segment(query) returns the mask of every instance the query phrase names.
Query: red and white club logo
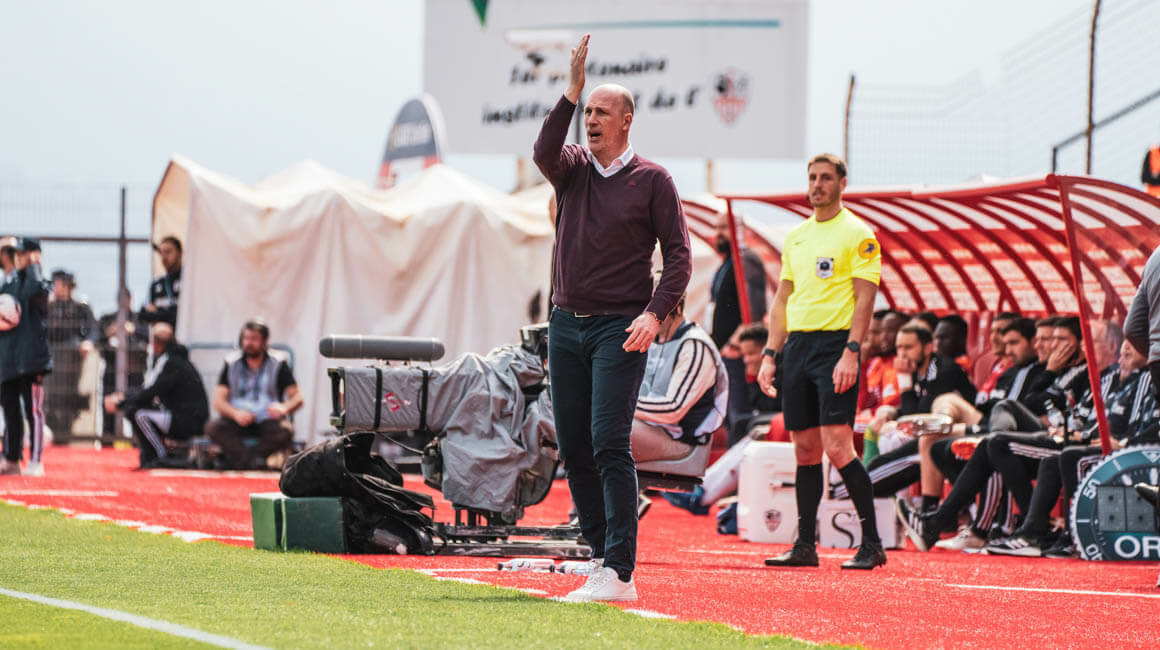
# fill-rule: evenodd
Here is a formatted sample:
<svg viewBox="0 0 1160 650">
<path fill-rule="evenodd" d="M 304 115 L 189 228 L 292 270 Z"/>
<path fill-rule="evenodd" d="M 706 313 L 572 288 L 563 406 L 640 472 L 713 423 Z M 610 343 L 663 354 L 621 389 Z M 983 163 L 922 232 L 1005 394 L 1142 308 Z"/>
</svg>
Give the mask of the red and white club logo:
<svg viewBox="0 0 1160 650">
<path fill-rule="evenodd" d="M 765 516 L 764 517 L 766 526 L 769 532 L 775 532 L 782 522 L 782 514 L 780 510 L 772 509 L 765 512 Z"/>
<path fill-rule="evenodd" d="M 389 411 L 396 412 L 404 406 L 403 400 L 402 400 L 392 392 L 388 392 L 383 395 L 383 400 Z"/>
<path fill-rule="evenodd" d="M 713 102 L 718 114 L 727 125 L 734 123 L 748 104 L 749 80 L 748 76 L 733 68 L 729 68 L 715 75 L 712 86 L 714 90 Z"/>
</svg>

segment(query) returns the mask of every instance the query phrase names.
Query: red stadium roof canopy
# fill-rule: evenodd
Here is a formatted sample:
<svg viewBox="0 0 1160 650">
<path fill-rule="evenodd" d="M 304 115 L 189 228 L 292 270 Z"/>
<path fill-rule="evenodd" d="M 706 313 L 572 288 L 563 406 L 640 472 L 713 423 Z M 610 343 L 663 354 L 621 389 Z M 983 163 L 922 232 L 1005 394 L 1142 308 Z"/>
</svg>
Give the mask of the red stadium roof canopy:
<svg viewBox="0 0 1160 650">
<path fill-rule="evenodd" d="M 1076 264 L 1082 269 L 1083 291 L 1095 317 L 1122 318 L 1139 283 L 1142 267 L 1160 240 L 1160 200 L 1132 188 L 1088 177 L 1048 175 L 1021 181 L 947 188 L 902 188 L 854 190 L 843 193 L 843 202 L 875 229 L 883 249 L 882 295 L 892 307 L 906 311 L 994 312 L 1008 309 L 1031 314 L 1080 312 L 1073 285 L 1069 238 L 1074 235 Z M 770 204 L 808 218 L 813 212 L 803 193 L 768 195 L 722 195 L 732 210 L 734 201 L 749 200 Z"/>
<path fill-rule="evenodd" d="M 1132 188 L 1095 178 L 1051 174 L 1019 181 L 948 188 L 908 188 L 853 190 L 843 193 L 842 202 L 874 228 L 882 248 L 881 293 L 891 307 L 904 311 L 979 313 L 1013 310 L 1026 314 L 1080 313 L 1085 340 L 1090 340 L 1089 319 L 1097 317 L 1122 321 L 1140 280 L 1142 269 L 1153 250 L 1160 244 L 1160 200 Z M 722 195 L 732 216 L 735 201 L 755 201 L 772 205 L 808 218 L 813 212 L 803 192 L 774 195 Z M 1108 441 L 1101 398 L 1095 395 L 1106 454 Z M 1093 387 L 1099 382 L 1091 346 L 1086 346 Z M 748 321 L 747 304 L 741 307 Z"/>
</svg>

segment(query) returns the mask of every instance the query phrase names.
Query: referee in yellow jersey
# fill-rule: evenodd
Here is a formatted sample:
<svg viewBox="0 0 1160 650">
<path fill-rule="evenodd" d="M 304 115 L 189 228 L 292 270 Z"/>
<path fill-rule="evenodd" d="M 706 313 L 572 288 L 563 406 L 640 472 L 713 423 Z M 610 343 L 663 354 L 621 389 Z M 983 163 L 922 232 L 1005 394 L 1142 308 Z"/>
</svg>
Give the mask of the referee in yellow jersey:
<svg viewBox="0 0 1160 650">
<path fill-rule="evenodd" d="M 789 232 L 783 247 L 780 283 L 769 318 L 769 337 L 758 378 L 760 389 L 772 396 L 780 389 L 786 428 L 792 435 L 797 465 L 795 485 L 799 532 L 791 551 L 765 561 L 767 566 L 817 566 L 816 518 L 823 491 L 822 455 L 823 451 L 841 475 L 861 520 L 862 542 L 856 555 L 841 565 L 843 569 L 873 569 L 887 561 L 876 527 L 871 479 L 855 453 L 852 430 L 856 409 L 860 345 L 871 318 L 881 269 L 880 248 L 872 230 L 841 204 L 841 193 L 846 186 L 846 164 L 837 156 L 821 153 L 807 164 L 809 199 L 815 214 Z"/>
</svg>

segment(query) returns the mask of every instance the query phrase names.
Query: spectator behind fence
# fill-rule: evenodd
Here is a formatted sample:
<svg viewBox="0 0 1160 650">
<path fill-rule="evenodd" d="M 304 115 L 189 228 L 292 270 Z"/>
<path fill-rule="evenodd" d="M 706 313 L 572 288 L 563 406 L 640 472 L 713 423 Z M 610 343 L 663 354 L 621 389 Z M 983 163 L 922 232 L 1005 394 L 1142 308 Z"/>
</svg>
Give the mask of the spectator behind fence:
<svg viewBox="0 0 1160 650">
<path fill-rule="evenodd" d="M 83 364 L 93 350 L 98 334 L 92 311 L 88 304 L 73 297 L 76 284 L 73 273 L 59 268 L 52 272 L 52 296 L 45 321 L 46 332 L 54 361 L 54 371 L 45 378 L 44 386 L 49 407 L 46 412 L 46 421 L 53 434 L 55 444 L 65 444 L 69 440 L 78 412 L 88 407 L 92 389 L 91 385 L 86 391 L 80 387 Z"/>
<path fill-rule="evenodd" d="M 208 418 L 208 405 L 205 390 L 198 372 L 188 359 L 188 350 L 175 341 L 172 327 L 166 323 L 158 323 L 152 327 L 152 349 L 155 362 L 146 375 L 141 389 L 124 394 L 114 393 L 105 397 L 104 406 L 107 413 L 122 411 L 130 419 L 138 446 L 141 469 L 160 467 L 184 467 L 188 465 L 188 456 L 182 458 L 168 453 L 171 442 L 187 440 L 202 431 Z"/>
<path fill-rule="evenodd" d="M 1160 198 L 1160 144 L 1149 148 L 1144 157 L 1141 174 L 1141 180 L 1147 193 L 1155 197 Z"/>
<path fill-rule="evenodd" d="M 0 259 L 4 266 L 4 280 L 0 294 L 10 294 L 20 308 L 20 317 L 17 326 L 0 333 L 0 407 L 4 412 L 3 460 L 0 464 L 0 474 L 20 474 L 25 422 L 27 418 L 31 440 L 30 461 L 24 473 L 41 477 L 44 473 L 42 462 L 44 418 L 43 403 L 43 377 L 52 371 L 52 360 L 44 325 L 48 304 L 49 286 L 42 276 L 40 265 L 41 248 L 37 240 L 25 237 L 14 245 L 4 246 L 0 251 Z"/>
<path fill-rule="evenodd" d="M 114 311 L 103 315 L 98 319 L 99 346 L 104 366 L 102 381 L 104 398 L 116 392 L 116 352 L 127 340 L 127 377 L 126 390 L 135 390 L 142 385 L 147 362 L 148 326 L 139 319 L 139 314 L 131 310 L 132 296 L 126 287 L 119 292 L 118 304 L 126 310 L 126 316 L 124 336 L 117 329 L 118 312 Z M 103 432 L 106 437 L 113 435 L 116 419 L 115 414 L 105 412 Z"/>
<path fill-rule="evenodd" d="M 149 323 L 164 322 L 175 327 L 177 318 L 177 305 L 181 290 L 181 279 L 183 251 L 181 241 L 173 236 L 166 236 L 156 248 L 166 273 L 153 281 L 150 287 L 149 298 L 140 315 L 141 319 Z"/>
<path fill-rule="evenodd" d="M 223 366 L 213 398 L 213 406 L 220 416 L 207 425 L 207 435 L 221 448 L 226 463 L 234 469 L 265 468 L 272 453 L 287 450 L 293 437 L 293 429 L 288 416 L 303 406 L 303 399 L 288 363 L 269 356 L 268 349 L 270 332 L 266 323 L 252 319 L 244 324 L 239 337 L 241 351 L 228 357 Z"/>
</svg>

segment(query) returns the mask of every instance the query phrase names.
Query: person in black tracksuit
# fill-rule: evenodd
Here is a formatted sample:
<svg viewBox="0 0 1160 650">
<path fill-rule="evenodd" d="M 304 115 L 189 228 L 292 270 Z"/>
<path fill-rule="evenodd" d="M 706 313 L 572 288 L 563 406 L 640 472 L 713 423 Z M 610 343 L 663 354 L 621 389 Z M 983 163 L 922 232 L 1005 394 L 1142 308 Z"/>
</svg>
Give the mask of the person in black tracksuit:
<svg viewBox="0 0 1160 650">
<path fill-rule="evenodd" d="M 934 400 L 942 394 L 957 393 L 970 403 L 974 401 L 976 389 L 965 372 L 953 359 L 934 353 L 933 334 L 926 328 L 915 328 L 908 325 L 898 332 L 896 348 L 897 352 L 896 365 L 909 369 L 912 364 L 914 372 L 899 375 L 901 394 L 897 417 L 920 413 L 929 413 Z M 920 477 L 917 439 L 913 439 L 890 451 L 875 457 L 867 466 L 875 497 L 888 496 L 918 481 Z M 834 484 L 830 494 L 834 498 L 847 498 L 847 491 L 843 483 Z M 903 387 L 907 382 L 909 378 L 909 388 Z"/>
<path fill-rule="evenodd" d="M 1089 390 L 1090 384 L 1083 348 L 1079 319 L 1075 316 L 1058 318 L 1053 333 L 1053 349 L 1046 363 L 1045 381 L 1039 382 L 1040 390 L 1033 390 L 1021 404 L 1001 403 L 996 405 L 991 414 L 988 430 L 992 432 L 1009 431 L 1030 432 L 1046 430 L 1046 426 L 1041 418 L 1047 415 L 1050 408 L 1066 413 Z"/>
<path fill-rule="evenodd" d="M 996 473 L 1002 478 L 1002 485 L 1009 486 L 1020 511 L 1026 513 L 1030 496 L 1030 480 L 1024 478 L 1026 471 L 1024 463 L 1033 462 L 1037 466 L 1040 459 L 1062 448 L 1065 443 L 1055 440 L 1048 432 L 1002 432 L 989 434 L 982 439 L 952 485 L 950 492 L 937 509 L 927 512 L 914 512 L 904 503 L 898 503 L 899 516 L 908 535 L 920 550 L 926 550 L 939 540 L 939 532 L 985 488 L 988 490 L 980 510 L 994 510 L 1000 496 L 996 489 L 996 482 L 989 479 Z M 1105 372 L 1102 387 L 1106 401 L 1111 401 L 1115 385 L 1113 378 L 1118 376 L 1118 370 L 1110 374 Z M 1089 394 L 1078 396 L 1080 405 L 1091 399 Z M 1057 383 L 1062 376 L 1071 386 L 1075 383 L 1064 375 L 1057 376 Z M 1071 401 L 1077 401 L 1064 391 L 1063 397 Z M 1021 488 L 1027 486 L 1026 495 Z M 978 530 L 977 535 L 987 531 Z M 1000 460 L 996 466 L 995 457 Z"/>
<path fill-rule="evenodd" d="M 5 246 L 0 254 L 6 257 L 6 265 L 14 270 L 5 275 L 0 292 L 13 296 L 21 311 L 19 323 L 13 328 L 0 333 L 0 407 L 4 410 L 5 428 L 3 443 L 4 462 L 0 472 L 18 475 L 23 454 L 24 427 L 27 418 L 31 436 L 31 451 L 28 473 L 38 475 L 43 473 L 41 462 L 44 432 L 43 379 L 52 369 L 52 360 L 44 323 L 47 312 L 50 284 L 43 278 L 40 266 L 40 247 L 37 239 L 25 238 L 15 246 Z"/>
<path fill-rule="evenodd" d="M 1014 405 L 1028 406 L 1028 398 L 1041 392 L 1054 375 L 1047 372 L 1043 363 L 1034 358 L 1008 368 L 997 380 L 988 400 L 977 406 L 984 417 L 977 425 L 966 427 L 966 436 L 983 434 L 989 432 L 990 418 L 996 406 L 1009 402 Z M 984 493 L 985 497 L 972 524 L 972 532 L 979 537 L 985 536 L 997 519 L 1001 521 L 1004 514 L 1013 514 L 1007 500 L 1002 498 L 1006 494 L 1001 475 L 992 475 Z M 935 442 L 931 445 L 930 454 L 931 460 L 946 480 L 953 485 L 967 462 L 955 455 L 951 448 L 957 437 L 949 437 Z M 924 498 L 923 511 L 932 510 L 938 506 L 939 498 Z M 1006 528 L 1007 533 L 1011 531 L 1012 526 Z"/>
<path fill-rule="evenodd" d="M 1036 557 L 1040 556 L 1061 558 L 1074 557 L 1075 553 L 1068 523 L 1071 500 L 1077 490 L 1079 481 L 1103 456 L 1102 448 L 1095 441 L 1098 434 L 1098 419 L 1090 399 L 1084 403 L 1080 444 L 1067 446 L 1040 461 L 1035 485 L 1024 521 L 1011 537 L 994 541 L 986 547 L 990 553 Z M 1128 372 L 1118 372 L 1119 381 L 1107 399 L 1107 417 L 1114 450 L 1131 446 L 1160 443 L 1157 407 L 1150 374 L 1143 366 L 1145 359 L 1126 344 L 1130 350 L 1121 354 L 1120 367 Z M 1062 534 L 1050 547 L 1043 548 L 1050 532 L 1050 514 L 1062 492 L 1065 502 L 1063 513 L 1065 523 Z"/>
<path fill-rule="evenodd" d="M 984 421 L 966 429 L 967 436 L 995 434 L 1003 432 L 1024 432 L 1015 435 L 1024 437 L 1047 429 L 1041 417 L 1047 413 L 1047 403 L 1061 412 L 1087 392 L 1088 382 L 1082 351 L 1079 347 L 1079 322 L 1075 317 L 1057 317 L 1040 334 L 1051 348 L 1039 356 L 1047 360 L 1032 366 L 1018 396 L 1009 394 L 990 405 Z M 987 536 L 996 520 L 1002 522 L 999 534 L 1010 535 L 1014 527 L 1014 504 L 1001 474 L 991 473 L 977 489 L 983 497 L 969 532 L 980 538 Z M 968 463 L 952 452 L 953 438 L 933 442 L 930 452 L 931 460 L 953 486 Z M 991 466 L 984 450 L 976 462 L 978 467 Z M 938 504 L 938 499 L 924 499 L 924 510 L 933 510 Z M 1041 320 L 1036 329 L 1045 324 Z"/>
<path fill-rule="evenodd" d="M 166 236 L 156 248 L 166 272 L 151 283 L 149 293 L 149 299 L 140 312 L 139 318 L 148 323 L 168 323 L 172 328 L 176 326 L 178 301 L 181 290 L 182 259 L 183 255 L 181 242 L 176 237 Z"/>
<path fill-rule="evenodd" d="M 167 451 L 166 440 L 186 440 L 202 432 L 209 415 L 208 401 L 200 375 L 188 358 L 188 349 L 175 342 L 172 328 L 167 324 L 156 324 L 152 331 L 154 364 L 146 375 L 144 384 L 141 388 L 126 395 L 115 393 L 105 397 L 105 407 L 108 412 L 122 410 L 132 423 L 135 437 L 139 446 L 141 468 L 187 466 L 186 459 L 172 458 Z"/>
</svg>

